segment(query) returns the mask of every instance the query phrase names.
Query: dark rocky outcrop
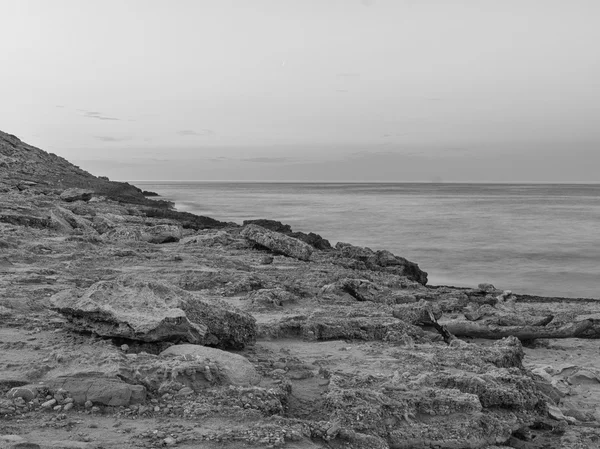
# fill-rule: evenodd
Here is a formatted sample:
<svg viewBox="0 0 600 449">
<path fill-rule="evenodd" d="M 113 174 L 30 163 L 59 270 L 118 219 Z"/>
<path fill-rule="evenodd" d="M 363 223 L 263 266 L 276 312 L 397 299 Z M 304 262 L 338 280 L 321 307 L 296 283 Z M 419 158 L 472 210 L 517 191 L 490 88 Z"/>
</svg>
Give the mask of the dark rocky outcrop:
<svg viewBox="0 0 600 449">
<path fill-rule="evenodd" d="M 293 232 L 291 226 L 275 220 L 263 219 L 256 219 L 254 220 L 244 220 L 243 226 L 254 224 L 275 232 L 279 232 L 302 241 L 320 250 L 331 250 L 332 248 L 330 242 L 319 235 L 312 232 L 307 234 L 303 232 Z"/>
<path fill-rule="evenodd" d="M 338 251 L 333 256 L 332 261 L 348 268 L 378 270 L 407 277 L 412 280 L 416 281 L 423 285 L 427 284 L 427 273 L 421 270 L 417 264 L 406 259 L 395 255 L 386 250 L 374 251 L 369 248 L 356 246 L 346 243 L 338 242 L 335 247 Z"/>
<path fill-rule="evenodd" d="M 84 189 L 74 188 L 70 188 L 65 190 L 60 194 L 60 198 L 64 201 L 68 202 L 81 201 L 89 201 L 92 197 L 94 191 Z"/>
</svg>

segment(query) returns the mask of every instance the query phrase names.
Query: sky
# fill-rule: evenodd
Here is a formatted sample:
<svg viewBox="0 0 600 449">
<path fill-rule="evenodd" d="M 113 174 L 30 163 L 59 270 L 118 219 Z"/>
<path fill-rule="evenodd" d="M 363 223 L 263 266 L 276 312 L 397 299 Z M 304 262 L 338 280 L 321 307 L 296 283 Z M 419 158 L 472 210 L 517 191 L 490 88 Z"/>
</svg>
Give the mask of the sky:
<svg viewBox="0 0 600 449">
<path fill-rule="evenodd" d="M 64 157 L 92 173 L 122 180 L 374 181 L 471 182 L 600 182 L 600 0 L 51 0 L 0 0 L 0 128 L 31 144 Z"/>
</svg>

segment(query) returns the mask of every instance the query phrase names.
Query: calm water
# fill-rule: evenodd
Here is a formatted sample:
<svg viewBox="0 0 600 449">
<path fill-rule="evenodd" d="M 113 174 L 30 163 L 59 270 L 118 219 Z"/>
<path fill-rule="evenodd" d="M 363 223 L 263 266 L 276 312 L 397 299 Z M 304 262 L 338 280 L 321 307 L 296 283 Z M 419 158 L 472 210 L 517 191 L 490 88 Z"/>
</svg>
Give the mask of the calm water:
<svg viewBox="0 0 600 449">
<path fill-rule="evenodd" d="M 135 182 L 141 188 L 154 191 L 175 202 L 178 209 L 237 223 L 254 218 L 271 218 L 291 225 L 294 230 L 317 233 L 333 242 L 342 241 L 377 249 L 387 249 L 419 264 L 421 268 L 429 273 L 430 284 L 474 286 L 481 282 L 491 282 L 497 287 L 523 293 L 553 296 L 600 298 L 600 185 L 525 185 L 298 183 L 160 182 Z"/>
</svg>

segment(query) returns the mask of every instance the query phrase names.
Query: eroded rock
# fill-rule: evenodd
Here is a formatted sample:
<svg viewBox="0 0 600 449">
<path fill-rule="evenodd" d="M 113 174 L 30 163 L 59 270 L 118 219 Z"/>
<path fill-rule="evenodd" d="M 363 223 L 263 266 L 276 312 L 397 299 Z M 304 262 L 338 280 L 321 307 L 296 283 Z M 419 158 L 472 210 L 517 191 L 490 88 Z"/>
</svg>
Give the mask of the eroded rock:
<svg viewBox="0 0 600 449">
<path fill-rule="evenodd" d="M 260 376 L 252 364 L 244 357 L 240 355 L 209 347 L 189 344 L 173 345 L 159 355 L 162 357 L 174 357 L 186 360 L 193 360 L 205 366 L 215 365 L 217 371 L 211 370 L 212 374 L 216 376 L 220 383 L 242 386 L 257 385 L 260 381 Z"/>
<path fill-rule="evenodd" d="M 93 332 L 104 337 L 118 337 L 149 342 L 156 341 L 186 341 L 191 343 L 208 344 L 229 347 L 240 347 L 255 340 L 255 321 L 252 317 L 221 302 L 202 299 L 172 285 L 125 276 L 116 280 L 96 282 L 80 297 L 72 290 L 60 292 L 51 298 L 53 308 L 66 316 L 75 328 Z"/>
<path fill-rule="evenodd" d="M 296 239 L 277 232 L 275 232 L 254 224 L 248 224 L 241 232 L 242 236 L 275 252 L 281 254 L 301 260 L 308 261 L 313 251 L 309 245 Z"/>
<path fill-rule="evenodd" d="M 81 201 L 88 201 L 91 199 L 94 192 L 90 190 L 77 188 L 70 188 L 65 190 L 60 194 L 60 198 L 64 201 L 68 202 Z"/>
</svg>

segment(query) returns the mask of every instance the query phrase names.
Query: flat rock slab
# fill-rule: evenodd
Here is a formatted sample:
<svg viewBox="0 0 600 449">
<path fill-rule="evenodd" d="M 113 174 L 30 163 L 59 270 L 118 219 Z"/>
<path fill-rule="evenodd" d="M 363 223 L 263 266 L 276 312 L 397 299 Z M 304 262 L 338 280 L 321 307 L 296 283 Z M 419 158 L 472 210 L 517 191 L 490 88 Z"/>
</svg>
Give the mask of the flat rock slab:
<svg viewBox="0 0 600 449">
<path fill-rule="evenodd" d="M 96 282 L 80 298 L 74 290 L 69 290 L 58 293 L 51 298 L 52 307 L 66 317 L 77 330 L 90 331 L 105 337 L 118 337 L 148 342 L 169 341 L 180 341 L 229 347 L 241 347 L 254 341 L 256 333 L 255 318 L 218 300 L 205 300 L 168 283 L 156 282 L 137 278 L 133 276 L 124 276 L 115 280 Z"/>
<path fill-rule="evenodd" d="M 242 236 L 275 252 L 281 254 L 301 260 L 308 261 L 313 251 L 312 247 L 305 243 L 297 239 L 285 235 L 278 232 L 275 232 L 254 224 L 248 224 L 241 232 Z"/>
<path fill-rule="evenodd" d="M 131 385 L 116 379 L 96 377 L 87 378 L 67 377 L 48 380 L 42 383 L 29 385 L 13 389 L 8 394 L 9 397 L 23 397 L 23 392 L 26 392 L 34 397 L 43 389 L 48 389 L 54 391 L 61 389 L 66 390 L 73 399 L 76 404 L 85 404 L 86 400 L 96 404 L 111 406 L 126 406 L 130 404 L 138 404 L 144 402 L 146 395 L 146 388 L 141 385 Z"/>
<path fill-rule="evenodd" d="M 68 202 L 81 201 L 88 201 L 91 199 L 94 192 L 90 190 L 75 188 L 71 188 L 66 190 L 61 193 L 60 198 L 64 201 Z"/>
<path fill-rule="evenodd" d="M 218 372 L 217 376 L 219 381 L 224 384 L 228 384 L 242 386 L 256 385 L 260 382 L 261 378 L 253 365 L 246 358 L 241 355 L 232 353 L 217 349 L 204 346 L 187 344 L 172 346 L 161 353 L 160 357 L 177 357 L 187 360 L 192 360 L 203 362 L 208 366 L 213 363 L 216 367 Z"/>
</svg>

